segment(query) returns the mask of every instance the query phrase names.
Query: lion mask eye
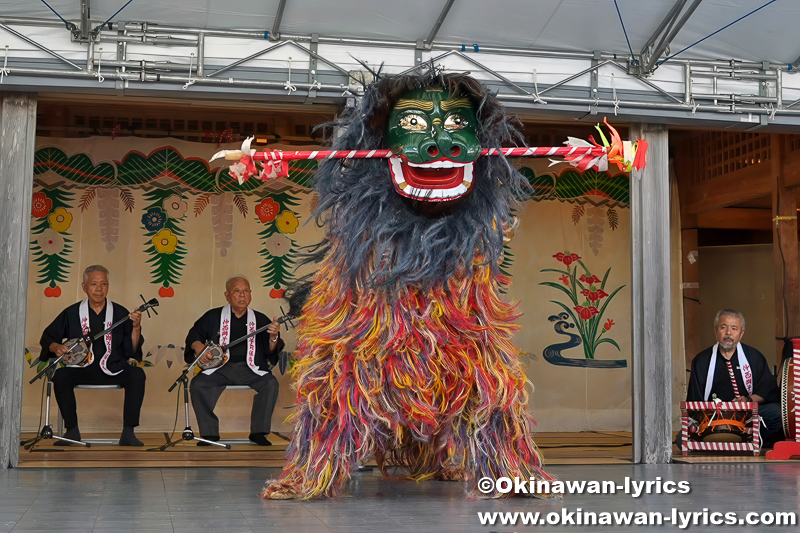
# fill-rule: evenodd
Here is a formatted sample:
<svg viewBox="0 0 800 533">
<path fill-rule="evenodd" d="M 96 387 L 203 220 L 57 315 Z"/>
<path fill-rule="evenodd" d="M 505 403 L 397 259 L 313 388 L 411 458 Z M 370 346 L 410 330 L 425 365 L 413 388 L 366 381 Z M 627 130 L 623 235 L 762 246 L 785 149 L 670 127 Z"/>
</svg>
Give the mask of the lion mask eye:
<svg viewBox="0 0 800 533">
<path fill-rule="evenodd" d="M 467 120 L 459 114 L 452 114 L 445 119 L 444 126 L 445 130 L 459 130 L 465 128 L 468 124 Z"/>
<path fill-rule="evenodd" d="M 427 130 L 428 125 L 427 120 L 423 117 L 419 115 L 415 114 L 409 114 L 401 117 L 399 121 L 399 126 L 405 130 L 414 131 L 423 131 Z"/>
</svg>

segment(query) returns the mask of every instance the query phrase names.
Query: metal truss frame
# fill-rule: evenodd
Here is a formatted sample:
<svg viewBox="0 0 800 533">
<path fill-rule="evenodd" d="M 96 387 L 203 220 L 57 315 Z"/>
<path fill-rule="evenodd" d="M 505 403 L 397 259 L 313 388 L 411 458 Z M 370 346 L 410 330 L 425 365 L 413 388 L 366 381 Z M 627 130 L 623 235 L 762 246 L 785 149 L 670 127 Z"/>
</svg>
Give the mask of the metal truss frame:
<svg viewBox="0 0 800 533">
<path fill-rule="evenodd" d="M 593 115 L 622 115 L 626 120 L 676 124 L 703 124 L 741 129 L 772 128 L 796 128 L 800 122 L 800 77 L 795 84 L 791 65 L 735 60 L 670 60 L 669 74 L 657 64 L 672 40 L 701 0 L 678 0 L 636 58 L 598 51 L 579 52 L 492 47 L 469 50 L 463 45 L 435 42 L 435 37 L 455 0 L 448 0 L 425 41 L 410 42 L 280 33 L 280 24 L 286 0 L 281 0 L 271 32 L 260 32 L 157 25 L 145 22 L 104 23 L 93 28 L 88 16 L 77 24 L 66 22 L 72 43 L 85 47 L 87 59 L 82 66 L 24 34 L 23 27 L 64 27 L 62 22 L 17 18 L 0 18 L 0 29 L 30 44 L 37 57 L 17 57 L 7 49 L 0 75 L 0 90 L 58 91 L 150 95 L 186 99 L 229 99 L 349 105 L 362 89 L 357 66 L 340 64 L 319 54 L 320 44 L 350 51 L 367 48 L 413 50 L 413 61 L 404 72 L 410 72 L 434 64 L 448 70 L 463 70 L 463 62 L 479 73 L 511 110 L 531 119 L 594 119 Z M 210 37 L 235 40 L 269 41 L 269 47 L 226 65 L 210 65 L 205 58 L 206 39 Z M 556 81 L 539 83 L 535 67 L 526 80 L 493 66 L 497 59 L 574 63 L 576 72 Z M 278 69 L 247 65 L 253 59 L 264 58 L 287 45 L 304 56 L 303 68 Z M 147 61 L 128 53 L 128 44 L 149 45 L 160 51 L 164 61 Z M 113 59 L 97 57 L 97 46 L 112 42 L 116 48 Z M 600 84 L 601 72 L 612 86 Z M 784 77 L 792 81 L 788 89 L 784 88 Z"/>
<path fill-rule="evenodd" d="M 640 53 L 640 57 L 632 66 L 632 74 L 645 75 L 652 73 L 657 66 L 657 62 L 669 49 L 669 45 L 703 0 L 692 0 L 692 4 L 684 11 L 688 0 L 677 0 L 670 11 L 665 17 L 643 47 Z"/>
</svg>

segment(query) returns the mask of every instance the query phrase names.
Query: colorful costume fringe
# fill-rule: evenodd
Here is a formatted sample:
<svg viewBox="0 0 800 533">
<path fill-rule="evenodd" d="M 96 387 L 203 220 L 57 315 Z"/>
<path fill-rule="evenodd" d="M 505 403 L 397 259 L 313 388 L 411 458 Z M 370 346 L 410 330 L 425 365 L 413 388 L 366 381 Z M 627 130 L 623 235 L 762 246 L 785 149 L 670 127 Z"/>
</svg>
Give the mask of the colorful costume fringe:
<svg viewBox="0 0 800 533">
<path fill-rule="evenodd" d="M 301 499 L 337 495 L 353 470 L 376 455 L 382 468 L 384 461 L 404 466 L 414 479 L 460 477 L 464 472 L 470 496 L 487 496 L 477 491 L 476 482 L 484 477 L 518 476 L 522 479 L 552 479 L 540 469 L 541 461 L 530 435 L 533 422 L 525 410 L 528 400 L 525 375 L 511 339 L 517 309 L 499 300 L 498 287 L 508 279 L 491 277 L 489 268 L 476 262 L 469 274 L 458 275 L 426 292 L 409 286 L 392 306 L 379 291 L 357 293 L 335 283 L 341 276 L 341 267 L 324 261 L 298 329 L 300 357 L 294 370 L 297 381 L 299 408 L 294 417 L 296 431 L 288 450 L 287 466 L 280 479 L 264 490 L 265 499 L 286 491 Z"/>
</svg>

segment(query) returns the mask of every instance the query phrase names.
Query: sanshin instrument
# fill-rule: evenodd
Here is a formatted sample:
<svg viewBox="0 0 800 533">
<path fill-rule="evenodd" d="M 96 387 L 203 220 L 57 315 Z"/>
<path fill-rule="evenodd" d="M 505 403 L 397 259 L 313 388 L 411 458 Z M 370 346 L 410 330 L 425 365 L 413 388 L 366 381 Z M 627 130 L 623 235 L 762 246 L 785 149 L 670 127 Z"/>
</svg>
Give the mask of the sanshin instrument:
<svg viewBox="0 0 800 533">
<path fill-rule="evenodd" d="M 40 371 L 30 382 L 31 384 L 35 381 L 43 374 L 60 362 L 67 366 L 78 367 L 84 367 L 90 365 L 94 360 L 94 356 L 91 347 L 94 341 L 101 338 L 126 321 L 130 319 L 130 314 L 111 325 L 107 328 L 93 336 L 87 334 L 81 337 L 67 340 L 62 343 L 67 347 L 67 351 L 45 368 Z M 136 308 L 134 311 L 147 312 L 151 309 L 157 314 L 154 308 L 159 305 L 158 299 L 154 298 Z"/>
<path fill-rule="evenodd" d="M 207 341 L 203 350 L 198 356 L 197 366 L 204 370 L 219 368 L 229 361 L 229 349 L 234 346 L 249 339 L 254 336 L 266 330 L 272 323 L 270 323 L 226 344 L 222 346 L 212 341 Z M 290 317 L 285 314 L 276 320 L 279 325 L 288 322 L 292 324 Z M 211 359 L 205 363 L 201 363 L 200 358 L 205 354 L 211 354 Z"/>
</svg>

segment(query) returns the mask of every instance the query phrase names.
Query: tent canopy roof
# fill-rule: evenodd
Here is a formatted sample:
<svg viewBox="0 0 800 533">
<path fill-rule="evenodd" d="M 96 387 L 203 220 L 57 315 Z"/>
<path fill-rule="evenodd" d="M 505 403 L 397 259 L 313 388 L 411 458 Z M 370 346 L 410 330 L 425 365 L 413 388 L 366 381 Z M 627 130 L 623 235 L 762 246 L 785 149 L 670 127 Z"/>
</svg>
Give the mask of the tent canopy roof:
<svg viewBox="0 0 800 533">
<path fill-rule="evenodd" d="M 502 0 L 498 2 L 461 0 L 452 3 L 434 40 L 438 42 L 495 47 L 612 52 L 627 57 L 630 53 L 614 0 Z M 324 36 L 398 40 L 413 42 L 427 40 L 448 0 L 409 0 L 402 2 L 387 0 L 359 0 L 332 3 L 315 0 L 285 0 L 279 27 L 280 33 L 317 34 Z M 792 63 L 800 56 L 800 45 L 794 35 L 800 22 L 800 2 L 778 0 L 692 48 L 684 54 L 687 58 L 730 59 Z M 176 0 L 169 2 L 150 0 L 134 0 L 111 21 L 139 22 L 200 28 L 272 30 L 280 11 L 282 0 Z M 765 4 L 768 0 L 705 0 L 700 3 L 671 42 L 670 52 L 677 52 Z M 637 55 L 675 3 L 668 0 L 617 0 L 633 52 Z M 10 0 L 0 0 L 0 17 L 32 17 L 50 19 L 56 18 L 43 2 Z M 124 0 L 90 0 L 91 21 L 105 21 L 124 5 Z M 81 17 L 81 0 L 50 0 L 49 4 L 66 20 L 79 21 Z"/>
</svg>

